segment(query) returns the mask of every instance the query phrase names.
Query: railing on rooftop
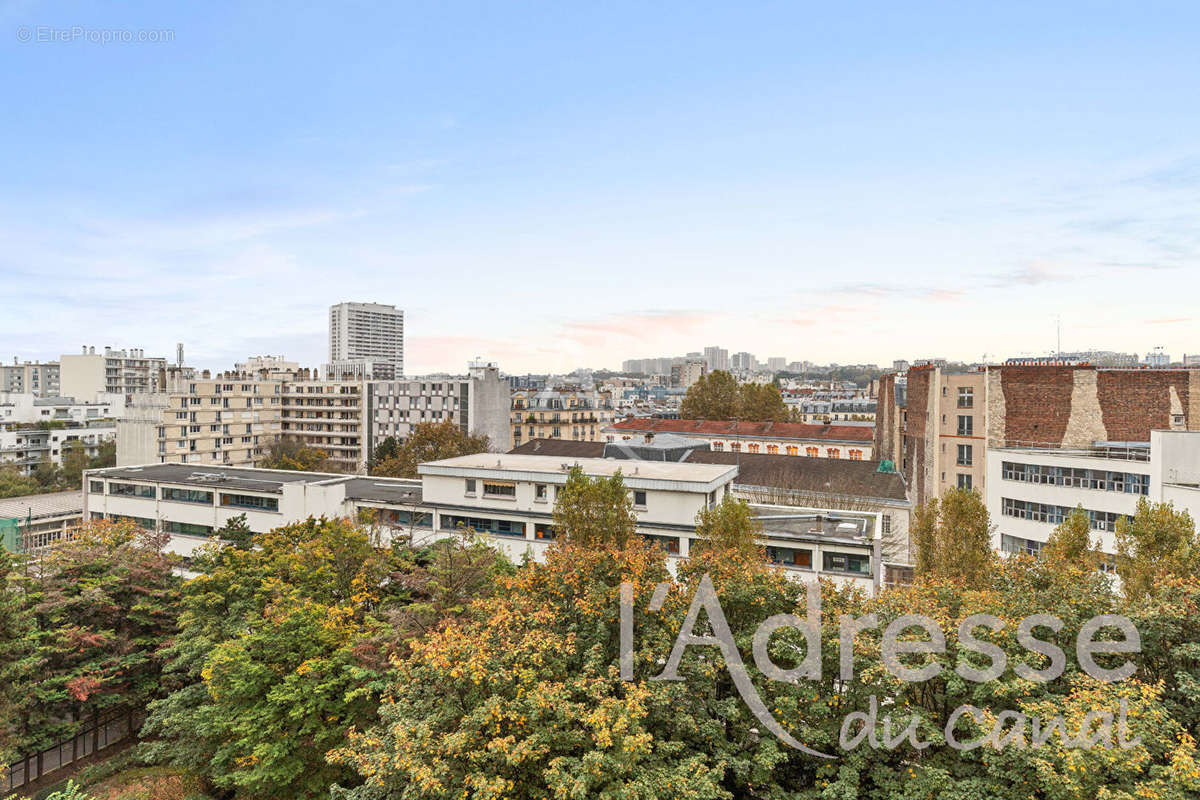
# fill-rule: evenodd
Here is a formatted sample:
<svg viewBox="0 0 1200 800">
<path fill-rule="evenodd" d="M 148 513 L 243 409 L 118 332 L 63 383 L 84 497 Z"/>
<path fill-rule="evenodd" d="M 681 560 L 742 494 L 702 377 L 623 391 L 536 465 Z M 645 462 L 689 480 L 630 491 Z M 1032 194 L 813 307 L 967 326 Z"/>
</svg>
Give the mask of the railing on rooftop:
<svg viewBox="0 0 1200 800">
<path fill-rule="evenodd" d="M 1058 442 L 1037 442 L 1011 439 L 1004 441 L 1001 449 L 1034 451 L 1040 453 L 1121 460 L 1146 462 L 1150 460 L 1149 443 L 1097 443 L 1089 446 L 1067 447 Z"/>
</svg>

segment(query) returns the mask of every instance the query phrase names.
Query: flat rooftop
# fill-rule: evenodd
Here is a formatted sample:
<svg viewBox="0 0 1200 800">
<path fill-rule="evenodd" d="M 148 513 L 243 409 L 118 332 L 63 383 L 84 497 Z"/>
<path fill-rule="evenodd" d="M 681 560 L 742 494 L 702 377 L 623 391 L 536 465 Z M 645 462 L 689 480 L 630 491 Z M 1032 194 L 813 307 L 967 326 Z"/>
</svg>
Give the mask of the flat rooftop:
<svg viewBox="0 0 1200 800">
<path fill-rule="evenodd" d="M 35 520 L 40 518 L 55 517 L 75 514 L 82 515 L 83 505 L 83 491 L 71 491 L 21 496 L 20 497 L 0 499 L 0 519 L 11 519 L 16 518 L 23 521 L 31 517 Z"/>
<path fill-rule="evenodd" d="M 481 453 L 421 464 L 418 468 L 421 474 L 456 474 L 460 470 L 491 470 L 529 473 L 565 475 L 572 466 L 578 466 L 589 476 L 610 476 L 620 471 L 626 479 L 655 480 L 703 483 L 732 479 L 737 473 L 737 466 L 649 461 L 637 461 L 596 458 L 578 458 L 508 453 Z"/>
<path fill-rule="evenodd" d="M 355 477 L 343 474 L 323 473 L 236 467 L 207 466 L 200 464 L 188 464 L 168 463 L 137 466 L 116 467 L 94 470 L 87 473 L 90 477 L 159 483 L 166 483 L 223 488 L 235 488 L 279 493 L 285 483 L 321 483 L 347 480 Z"/>
<path fill-rule="evenodd" d="M 398 479 L 364 476 L 356 476 L 346 481 L 346 495 L 347 499 L 390 504 L 421 504 L 423 497 L 420 480 Z"/>
</svg>

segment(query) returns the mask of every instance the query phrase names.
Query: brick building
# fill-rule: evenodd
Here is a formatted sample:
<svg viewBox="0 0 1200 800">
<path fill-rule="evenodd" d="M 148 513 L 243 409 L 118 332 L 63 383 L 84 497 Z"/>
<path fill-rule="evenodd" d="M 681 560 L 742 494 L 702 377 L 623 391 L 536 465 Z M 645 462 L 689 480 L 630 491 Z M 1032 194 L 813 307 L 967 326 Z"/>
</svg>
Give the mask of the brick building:
<svg viewBox="0 0 1200 800">
<path fill-rule="evenodd" d="M 919 504 L 957 485 L 984 490 L 987 448 L 1008 447 L 1059 448 L 1091 448 L 1102 442 L 1149 442 L 1151 430 L 1200 430 L 1200 369 L 1099 368 L 1091 364 L 1007 364 L 954 373 L 930 364 L 911 368 L 905 373 L 891 373 L 881 377 L 875 434 L 876 458 L 893 460 L 907 482 L 915 502 Z"/>
</svg>

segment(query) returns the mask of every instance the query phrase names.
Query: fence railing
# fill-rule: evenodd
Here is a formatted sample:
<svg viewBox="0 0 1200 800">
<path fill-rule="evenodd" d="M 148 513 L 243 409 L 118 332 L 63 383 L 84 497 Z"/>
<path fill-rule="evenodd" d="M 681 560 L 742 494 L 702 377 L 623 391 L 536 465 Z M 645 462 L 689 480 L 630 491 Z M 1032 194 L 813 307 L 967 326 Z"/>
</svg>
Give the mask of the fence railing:
<svg viewBox="0 0 1200 800">
<path fill-rule="evenodd" d="M 144 720 L 144 713 L 136 711 L 122 711 L 104 715 L 90 722 L 86 728 L 70 739 L 62 741 L 47 749 L 28 755 L 0 770 L 0 793 L 12 792 L 41 778 L 51 775 L 75 762 L 132 738 Z"/>
</svg>

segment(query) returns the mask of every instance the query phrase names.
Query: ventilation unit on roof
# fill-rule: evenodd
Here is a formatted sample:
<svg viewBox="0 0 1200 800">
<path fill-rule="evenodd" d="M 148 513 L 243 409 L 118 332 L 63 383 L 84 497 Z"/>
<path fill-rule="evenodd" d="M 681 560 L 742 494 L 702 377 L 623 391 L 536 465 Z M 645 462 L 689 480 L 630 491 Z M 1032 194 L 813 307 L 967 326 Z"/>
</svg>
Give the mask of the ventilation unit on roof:
<svg viewBox="0 0 1200 800">
<path fill-rule="evenodd" d="M 214 482 L 226 480 L 227 476 L 223 473 L 211 472 L 193 472 L 187 479 L 191 481 L 204 482 Z"/>
</svg>

